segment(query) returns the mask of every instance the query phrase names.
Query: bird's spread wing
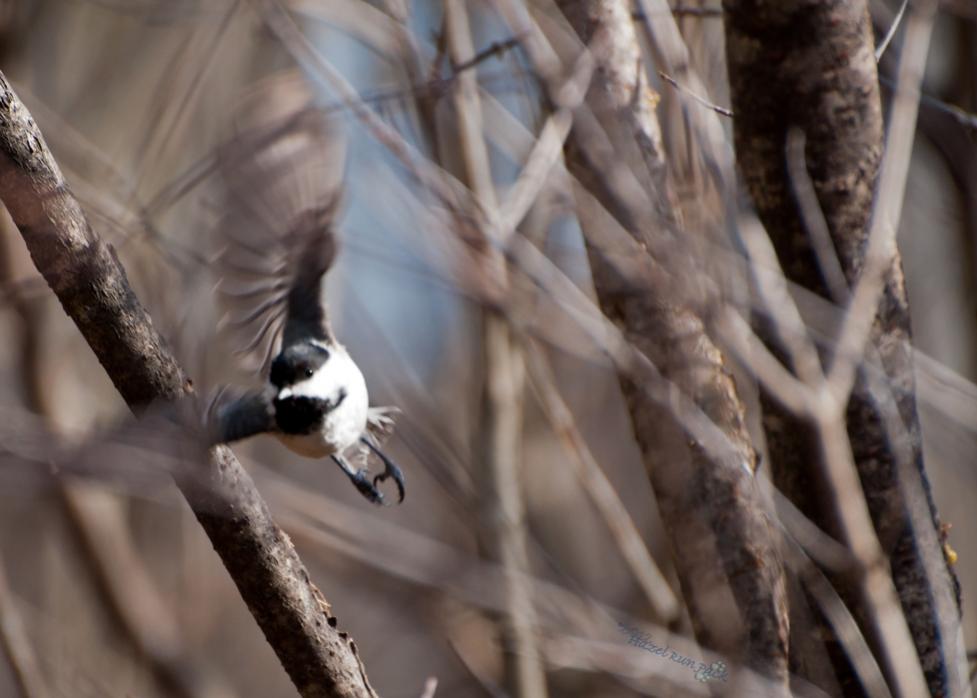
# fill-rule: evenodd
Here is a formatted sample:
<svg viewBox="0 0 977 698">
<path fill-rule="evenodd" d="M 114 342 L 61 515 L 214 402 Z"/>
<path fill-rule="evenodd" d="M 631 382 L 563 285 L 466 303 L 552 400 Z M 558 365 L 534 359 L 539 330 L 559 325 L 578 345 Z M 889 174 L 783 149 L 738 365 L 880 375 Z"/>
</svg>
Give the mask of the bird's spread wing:
<svg viewBox="0 0 977 698">
<path fill-rule="evenodd" d="M 336 128 L 314 104 L 306 82 L 296 72 L 290 72 L 269 78 L 244 100 L 234 135 L 220 149 L 219 162 L 227 193 L 225 211 L 217 230 L 217 272 L 220 276 L 219 295 L 226 311 L 225 327 L 233 333 L 232 340 L 253 368 L 264 372 L 279 342 L 308 337 L 331 340 L 331 332 L 321 296 L 321 280 L 335 258 L 336 246 L 333 225 L 340 204 L 346 147 Z"/>
</svg>

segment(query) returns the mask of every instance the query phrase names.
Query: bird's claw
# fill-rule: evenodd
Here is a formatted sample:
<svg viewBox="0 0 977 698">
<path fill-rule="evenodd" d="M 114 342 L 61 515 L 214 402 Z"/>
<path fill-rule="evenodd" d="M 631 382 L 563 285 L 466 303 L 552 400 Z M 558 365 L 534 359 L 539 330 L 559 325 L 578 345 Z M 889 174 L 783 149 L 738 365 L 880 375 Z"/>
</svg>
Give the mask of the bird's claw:
<svg viewBox="0 0 977 698">
<path fill-rule="evenodd" d="M 405 481 L 403 473 L 400 468 L 388 460 L 385 463 L 385 471 L 375 476 L 373 480 L 373 486 L 375 490 L 378 482 L 383 482 L 392 477 L 397 486 L 398 494 L 398 503 L 403 502 L 405 494 Z"/>
<path fill-rule="evenodd" d="M 385 467 L 384 472 L 376 476 L 373 481 L 374 489 L 377 482 L 383 482 L 389 477 L 393 478 L 397 486 L 399 496 L 398 503 L 403 502 L 405 494 L 405 481 L 403 473 L 399 467 L 389 458 L 373 443 L 369 437 L 361 437 L 361 442 L 378 457 L 383 462 Z"/>
<path fill-rule="evenodd" d="M 377 481 L 381 476 L 375 477 L 371 483 L 368 472 L 365 468 L 357 471 L 354 474 L 350 475 L 350 479 L 361 494 L 373 503 L 382 505 L 384 501 L 383 493 L 375 486 Z"/>
<path fill-rule="evenodd" d="M 331 456 L 334 461 L 347 475 L 361 494 L 375 504 L 384 505 L 386 500 L 377 485 L 392 477 L 397 486 L 399 498 L 398 503 L 404 501 L 405 491 L 405 479 L 402 470 L 365 437 L 360 440 L 381 459 L 385 467 L 384 471 L 370 480 L 369 471 L 365 468 L 355 470 L 341 454 L 335 454 Z"/>
</svg>

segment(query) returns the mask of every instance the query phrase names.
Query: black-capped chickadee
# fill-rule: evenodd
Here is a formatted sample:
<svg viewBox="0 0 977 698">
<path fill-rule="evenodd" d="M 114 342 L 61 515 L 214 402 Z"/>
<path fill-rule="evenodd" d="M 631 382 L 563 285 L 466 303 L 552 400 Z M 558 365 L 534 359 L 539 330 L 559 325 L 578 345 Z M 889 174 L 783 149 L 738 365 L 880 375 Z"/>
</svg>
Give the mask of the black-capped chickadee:
<svg viewBox="0 0 977 698">
<path fill-rule="evenodd" d="M 259 366 L 267 381 L 265 387 L 216 406 L 212 423 L 214 441 L 227 442 L 264 432 L 272 433 L 290 450 L 308 458 L 332 457 L 364 496 L 376 503 L 384 503 L 377 484 L 391 477 L 396 482 L 400 500 L 404 498 L 404 478 L 400 469 L 380 450 L 380 439 L 392 431 L 394 408 L 371 408 L 364 376 L 345 348 L 337 342 L 328 321 L 321 284 L 337 252 L 333 223 L 338 208 L 344 167 L 344 145 L 321 113 L 311 106 L 311 98 L 300 76 L 291 74 L 272 77 L 257 94 L 256 106 L 242 110 L 246 121 L 220 153 L 219 161 L 231 200 L 219 229 L 222 246 L 216 260 L 222 277 L 220 291 L 229 305 L 229 326 L 252 334 L 243 351 L 260 356 Z M 384 471 L 371 479 L 366 465 L 372 453 L 383 462 Z M 268 365 L 275 346 L 279 349 Z"/>
</svg>

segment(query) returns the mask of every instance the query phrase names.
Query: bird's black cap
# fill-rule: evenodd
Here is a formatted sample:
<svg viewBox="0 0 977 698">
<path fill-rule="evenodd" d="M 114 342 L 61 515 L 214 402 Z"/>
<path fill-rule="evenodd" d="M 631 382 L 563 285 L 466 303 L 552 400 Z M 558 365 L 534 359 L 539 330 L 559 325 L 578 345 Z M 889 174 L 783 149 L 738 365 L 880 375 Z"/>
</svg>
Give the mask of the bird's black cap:
<svg viewBox="0 0 977 698">
<path fill-rule="evenodd" d="M 278 389 L 293 385 L 309 378 L 330 358 L 330 351 L 319 344 L 310 342 L 302 342 L 284 348 L 273 360 L 270 373 L 270 382 Z"/>
</svg>

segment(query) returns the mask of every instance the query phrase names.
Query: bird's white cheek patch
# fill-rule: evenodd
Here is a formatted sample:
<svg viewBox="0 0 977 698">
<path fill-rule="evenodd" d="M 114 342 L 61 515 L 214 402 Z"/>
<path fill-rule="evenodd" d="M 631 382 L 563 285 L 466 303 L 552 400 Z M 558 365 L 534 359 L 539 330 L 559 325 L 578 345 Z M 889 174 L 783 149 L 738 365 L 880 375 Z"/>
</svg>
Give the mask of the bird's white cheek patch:
<svg viewBox="0 0 977 698">
<path fill-rule="evenodd" d="M 331 362 L 327 362 L 315 372 L 313 376 L 291 386 L 284 388 L 279 394 L 279 398 L 292 397 L 307 397 L 328 399 L 333 397 L 341 387 L 342 381 L 338 380 L 337 371 L 332 370 Z"/>
</svg>

